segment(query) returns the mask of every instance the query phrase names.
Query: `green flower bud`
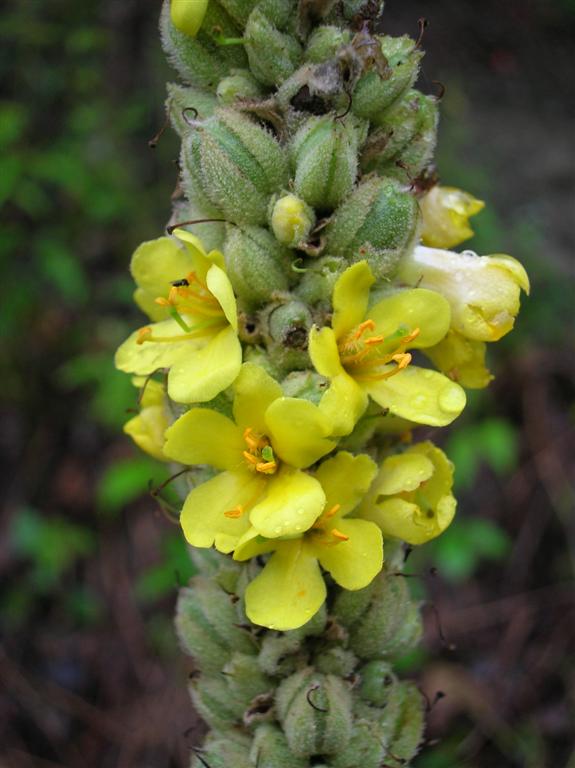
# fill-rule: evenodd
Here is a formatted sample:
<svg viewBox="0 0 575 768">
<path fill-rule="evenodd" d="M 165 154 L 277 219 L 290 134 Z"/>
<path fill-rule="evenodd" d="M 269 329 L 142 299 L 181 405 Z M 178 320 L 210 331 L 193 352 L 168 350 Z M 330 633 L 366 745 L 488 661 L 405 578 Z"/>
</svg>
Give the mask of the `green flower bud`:
<svg viewBox="0 0 575 768">
<path fill-rule="evenodd" d="M 270 342 L 292 349 L 307 349 L 307 340 L 312 324 L 312 317 L 307 305 L 299 301 L 289 301 L 272 309 L 268 316 L 268 328 Z"/>
<path fill-rule="evenodd" d="M 223 212 L 226 219 L 237 224 L 264 224 L 266 220 L 269 196 L 285 185 L 287 178 L 287 164 L 281 147 L 269 132 L 238 112 L 226 108 L 217 110 L 213 117 L 199 123 L 183 145 L 183 182 L 186 194 L 190 199 L 199 196 L 200 200 L 207 199 L 215 207 Z"/>
<path fill-rule="evenodd" d="M 352 714 L 351 710 L 352 702 L 348 686 L 343 680 L 335 676 L 316 673 L 312 668 L 307 668 L 284 680 L 277 689 L 276 698 L 276 710 L 291 750 L 298 757 L 335 753 L 347 746 L 351 733 Z"/>
<path fill-rule="evenodd" d="M 267 15 L 259 5 L 251 13 L 247 23 L 244 35 L 246 52 L 249 60 L 250 68 L 254 76 L 262 83 L 269 86 L 279 85 L 293 73 L 299 64 L 302 57 L 302 48 L 296 38 L 289 34 L 279 31 L 282 25 L 277 16 Z"/>
<path fill-rule="evenodd" d="M 230 691 L 234 698 L 248 706 L 253 699 L 271 690 L 272 686 L 270 679 L 262 672 L 258 661 L 258 657 L 251 655 L 239 653 L 234 653 L 230 661 L 222 668 Z"/>
<path fill-rule="evenodd" d="M 199 238 L 202 242 L 203 246 L 207 252 L 214 250 L 222 251 L 225 240 L 226 227 L 224 222 L 212 221 L 208 221 L 204 223 L 187 224 L 180 228 L 190 232 Z M 184 199 L 175 205 L 169 224 L 175 224 L 179 222 L 201 220 L 205 219 L 220 218 L 221 214 L 213 210 L 212 206 L 208 203 L 207 209 L 201 207 L 196 199 L 190 202 Z"/>
<path fill-rule="evenodd" d="M 303 200 L 292 194 L 286 194 L 276 199 L 272 206 L 270 221 L 271 227 L 278 241 L 285 245 L 296 248 L 300 243 L 306 239 L 315 223 L 315 213 Z"/>
<path fill-rule="evenodd" d="M 343 257 L 325 256 L 314 261 L 308 262 L 301 280 L 295 292 L 301 299 L 311 305 L 317 304 L 322 301 L 329 302 L 331 298 L 336 281 L 341 274 L 349 265 Z"/>
<path fill-rule="evenodd" d="M 354 122 L 350 120 L 343 121 L 337 120 L 331 115 L 309 118 L 296 134 L 291 145 L 291 162 L 294 172 L 294 190 L 310 205 L 322 211 L 333 210 L 350 193 L 354 185 L 357 173 L 357 159 L 358 137 Z"/>
<path fill-rule="evenodd" d="M 262 642 L 260 653 L 258 658 L 261 669 L 267 674 L 278 677 L 284 677 L 293 673 L 297 668 L 301 666 L 301 661 L 305 654 L 302 648 L 302 643 L 300 639 L 292 636 L 291 631 L 277 636 L 270 634 L 266 634 Z"/>
<path fill-rule="evenodd" d="M 203 720 L 212 728 L 220 731 L 236 727 L 241 724 L 245 707 L 242 701 L 234 697 L 230 693 L 229 687 L 224 676 L 206 676 L 202 675 L 192 679 L 189 685 L 189 692 L 196 710 Z"/>
<path fill-rule="evenodd" d="M 402 186 L 395 180 L 372 177 L 360 184 L 346 201 L 336 211 L 325 231 L 326 243 L 326 250 L 335 255 L 345 257 L 351 264 L 366 259 L 376 279 L 387 277 L 393 273 L 403 253 L 411 249 L 417 236 L 419 211 L 416 199 L 403 190 Z"/>
<path fill-rule="evenodd" d="M 367 610 L 358 618 L 350 628 L 350 648 L 360 657 L 366 659 L 379 659 L 396 655 L 409 649 L 408 642 L 414 638 L 419 639 L 420 621 L 419 614 L 411 600 L 406 580 L 400 576 L 381 574 L 372 584 L 372 590 Z"/>
<path fill-rule="evenodd" d="M 425 724 L 425 703 L 421 693 L 414 684 L 402 683 L 403 697 L 400 716 L 396 724 L 394 735 L 390 742 L 388 755 L 385 761 L 391 768 L 401 768 L 411 761 L 417 754 L 423 739 Z"/>
<path fill-rule="evenodd" d="M 418 76 L 419 64 L 423 54 L 420 50 L 415 47 L 415 42 L 407 36 L 394 38 L 386 36 L 380 38 L 381 44 L 381 50 L 388 63 L 388 70 L 383 78 L 376 68 L 364 73 L 358 81 L 352 96 L 352 112 L 358 116 L 370 119 L 374 118 L 412 86 Z"/>
<path fill-rule="evenodd" d="M 261 724 L 255 732 L 250 753 L 252 765 L 262 768 L 308 768 L 308 759 L 296 757 L 290 749 L 285 736 L 278 727 L 270 724 Z"/>
<path fill-rule="evenodd" d="M 170 0 L 164 0 L 160 21 L 160 29 L 163 48 L 169 61 L 185 81 L 196 86 L 213 90 L 220 79 L 228 74 L 233 67 L 239 68 L 247 66 L 247 58 L 242 46 L 217 46 L 209 31 L 215 26 L 219 27 L 224 35 L 235 38 L 240 32 L 228 15 L 214 0 L 210 0 L 202 26 L 196 37 L 192 37 L 176 28 L 172 22 L 170 15 Z"/>
<path fill-rule="evenodd" d="M 413 157 L 413 145 L 419 146 L 423 137 L 428 137 L 430 125 L 434 130 L 437 119 L 437 103 L 434 97 L 425 95 L 416 90 L 410 90 L 383 113 L 378 120 L 379 127 L 371 133 L 362 150 L 361 159 L 362 172 L 376 171 L 381 175 L 389 175 L 394 173 L 397 161 L 403 163 L 404 156 Z M 429 160 L 434 146 L 434 141 L 428 142 L 429 149 L 425 161 Z M 435 136 L 435 130 L 431 131 Z"/>
<path fill-rule="evenodd" d="M 310 370 L 303 370 L 290 372 L 282 381 L 282 389 L 286 397 L 296 397 L 308 400 L 316 405 L 318 405 L 328 385 L 327 380 L 315 372 Z"/>
<path fill-rule="evenodd" d="M 287 249 L 280 245 L 270 232 L 262 228 L 249 226 L 245 227 L 229 227 L 224 249 L 227 273 L 237 296 L 249 306 L 254 306 L 270 300 L 273 295 L 287 290 L 289 286 L 289 275 L 291 263 L 291 254 Z"/>
<path fill-rule="evenodd" d="M 234 70 L 230 75 L 222 79 L 218 85 L 216 93 L 220 103 L 224 105 L 233 105 L 236 100 L 261 98 L 262 91 L 258 83 L 248 70 Z"/>
<path fill-rule="evenodd" d="M 206 764 L 213 768 L 253 768 L 253 764 L 249 758 L 251 742 L 251 738 L 236 730 L 226 730 L 216 735 L 212 732 L 207 737 L 203 747 L 193 759 L 190 768 L 205 768 Z"/>
<path fill-rule="evenodd" d="M 233 650 L 255 655 L 256 651 L 251 635 L 237 626 L 238 616 L 232 597 L 210 578 L 197 576 L 191 580 L 189 589 L 185 588 L 180 591 L 177 607 L 176 622 L 177 633 L 184 650 L 193 655 L 198 668 L 208 673 L 219 672 L 230 659 Z"/>
<path fill-rule="evenodd" d="M 338 646 L 332 646 L 332 647 L 324 649 L 314 657 L 314 666 L 320 673 L 336 675 L 340 677 L 346 677 L 352 674 L 357 664 L 357 658 L 353 652 Z"/>
<path fill-rule="evenodd" d="M 218 0 L 219 4 L 221 5 L 240 27 L 244 27 L 250 14 L 259 0 Z M 210 0 L 211 3 L 214 0 Z"/>
<path fill-rule="evenodd" d="M 196 87 L 184 87 L 174 83 L 167 83 L 168 96 L 166 107 L 171 125 L 181 138 L 185 137 L 192 129 L 188 121 L 188 115 L 193 115 L 204 119 L 211 116 L 218 103 L 213 94 Z"/>
<path fill-rule="evenodd" d="M 379 707 L 386 706 L 389 696 L 388 689 L 397 683 L 392 667 L 389 663 L 379 660 L 366 663 L 360 671 L 360 675 L 361 681 L 359 691 L 361 699 Z"/>
<path fill-rule="evenodd" d="M 314 63 L 320 63 L 333 57 L 341 46 L 348 44 L 351 40 L 351 34 L 349 30 L 340 28 L 335 26 L 320 26 L 315 29 L 308 39 L 305 54 L 305 60 Z"/>
<path fill-rule="evenodd" d="M 330 768 L 368 768 L 381 768 L 387 751 L 382 741 L 379 731 L 372 722 L 365 720 L 356 720 L 353 725 L 351 737 L 347 747 L 331 758 L 329 764 Z"/>
</svg>

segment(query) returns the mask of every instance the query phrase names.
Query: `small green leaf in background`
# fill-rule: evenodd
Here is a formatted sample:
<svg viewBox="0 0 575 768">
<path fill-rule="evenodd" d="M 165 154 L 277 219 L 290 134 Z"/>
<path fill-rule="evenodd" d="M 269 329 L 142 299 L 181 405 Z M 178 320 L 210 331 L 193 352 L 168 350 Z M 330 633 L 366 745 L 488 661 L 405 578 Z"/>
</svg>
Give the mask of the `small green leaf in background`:
<svg viewBox="0 0 575 768">
<path fill-rule="evenodd" d="M 99 481 L 97 489 L 97 505 L 105 513 L 115 513 L 147 492 L 150 486 L 157 486 L 166 480 L 169 476 L 167 468 L 149 457 L 139 457 L 119 461 L 109 466 L 103 473 Z"/>
<path fill-rule="evenodd" d="M 476 480 L 478 471 L 482 462 L 488 465 L 497 475 L 504 475 L 510 472 L 516 467 L 518 459 L 518 440 L 517 433 L 513 425 L 506 420 L 493 418 L 484 420 L 478 423 L 467 426 L 452 434 L 446 446 L 447 455 L 455 465 L 455 489 L 470 489 Z"/>
<path fill-rule="evenodd" d="M 454 582 L 462 582 L 468 579 L 475 571 L 483 560 L 502 560 L 510 549 L 510 540 L 506 533 L 494 523 L 482 518 L 456 520 L 433 544 L 433 560 L 439 568 L 442 576 Z"/>
<path fill-rule="evenodd" d="M 64 572 L 80 558 L 89 554 L 93 551 L 95 543 L 94 533 L 88 529 L 69 522 L 62 517 L 46 517 L 31 508 L 23 508 L 13 518 L 9 533 L 10 545 L 18 556 L 30 560 L 32 564 L 31 576 L 36 586 L 41 590 L 49 590 Z"/>
<path fill-rule="evenodd" d="M 150 569 L 141 576 L 136 585 L 136 595 L 143 602 L 150 602 L 163 597 L 172 592 L 179 586 L 187 583 L 194 574 L 196 570 L 190 558 L 185 540 L 181 532 L 179 529 L 164 540 L 162 548 L 163 554 L 159 565 Z"/>
</svg>

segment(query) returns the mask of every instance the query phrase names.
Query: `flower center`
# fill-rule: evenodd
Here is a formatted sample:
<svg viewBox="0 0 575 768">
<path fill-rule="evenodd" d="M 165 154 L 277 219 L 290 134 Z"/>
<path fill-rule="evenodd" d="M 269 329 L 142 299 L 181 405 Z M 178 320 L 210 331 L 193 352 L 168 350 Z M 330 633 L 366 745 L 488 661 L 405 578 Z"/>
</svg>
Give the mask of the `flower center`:
<svg viewBox="0 0 575 768">
<path fill-rule="evenodd" d="M 225 316 L 218 301 L 211 293 L 205 284 L 198 277 L 195 272 L 190 272 L 187 277 L 173 282 L 167 297 L 156 297 L 155 303 L 167 309 L 169 314 L 183 330 L 184 334 L 168 336 L 157 336 L 149 326 L 140 329 L 137 343 L 142 344 L 146 342 L 160 342 L 167 343 L 183 341 L 189 339 L 199 338 L 213 333 L 215 327 L 220 325 Z M 190 316 L 194 321 L 191 327 L 182 315 Z"/>
<path fill-rule="evenodd" d="M 331 520 L 337 514 L 341 508 L 341 504 L 335 504 L 329 509 L 324 511 L 322 515 L 316 521 L 309 532 L 317 536 L 316 542 L 325 546 L 334 546 L 349 539 L 347 535 L 338 530 L 336 527 L 332 527 Z"/>
<path fill-rule="evenodd" d="M 278 469 L 279 463 L 274 454 L 273 449 L 267 436 L 256 434 L 251 427 L 247 427 L 243 433 L 243 437 L 247 447 L 242 453 L 243 456 L 250 469 L 257 472 L 270 475 L 275 473 Z"/>
<path fill-rule="evenodd" d="M 408 366 L 412 358 L 411 354 L 406 351 L 407 345 L 419 335 L 421 329 L 417 328 L 410 332 L 402 325 L 394 333 L 387 336 L 373 334 L 376 325 L 373 320 L 368 319 L 349 332 L 337 342 L 341 363 L 346 370 L 354 379 L 367 380 L 381 380 L 389 378 Z"/>
</svg>

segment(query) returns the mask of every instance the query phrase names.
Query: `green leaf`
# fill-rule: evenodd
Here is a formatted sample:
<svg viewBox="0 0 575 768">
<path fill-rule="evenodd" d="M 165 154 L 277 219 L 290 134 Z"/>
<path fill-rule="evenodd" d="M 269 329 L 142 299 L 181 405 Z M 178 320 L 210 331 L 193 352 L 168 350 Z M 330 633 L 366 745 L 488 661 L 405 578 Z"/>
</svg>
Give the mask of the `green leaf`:
<svg viewBox="0 0 575 768">
<path fill-rule="evenodd" d="M 508 421 L 501 419 L 489 419 L 480 423 L 477 428 L 477 435 L 479 443 L 479 449 L 483 458 L 497 474 L 504 475 L 510 472 L 517 466 L 518 454 L 518 440 L 516 430 Z"/>
<path fill-rule="evenodd" d="M 149 570 L 140 577 L 136 585 L 136 594 L 141 601 L 148 602 L 155 600 L 175 591 L 179 585 L 187 583 L 194 574 L 196 570 L 190 558 L 188 549 L 181 531 L 168 537 L 163 546 L 163 555 L 161 564 Z"/>
</svg>

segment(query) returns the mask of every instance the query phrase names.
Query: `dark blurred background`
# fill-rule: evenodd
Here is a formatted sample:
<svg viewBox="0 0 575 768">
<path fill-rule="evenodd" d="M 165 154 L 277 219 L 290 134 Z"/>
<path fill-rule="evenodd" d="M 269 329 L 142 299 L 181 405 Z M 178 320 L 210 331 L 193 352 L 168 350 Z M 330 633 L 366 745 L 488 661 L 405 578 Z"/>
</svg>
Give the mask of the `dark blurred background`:
<svg viewBox="0 0 575 768">
<path fill-rule="evenodd" d="M 161 483 L 166 471 L 137 452 L 120 430 L 136 397 L 128 377 L 113 371 L 112 351 L 139 320 L 131 304 L 130 253 L 141 241 L 161 235 L 176 177 L 177 139 L 168 131 L 153 150 L 147 143 L 162 124 L 165 81 L 176 78 L 164 62 L 157 34 L 158 0 L 7 0 L 0 12 L 1 263 L 0 368 L 4 510 L 0 522 L 0 768 L 184 768 L 200 735 L 185 689 L 187 668 L 173 638 L 172 615 L 177 586 L 192 573 L 181 535 L 147 496 L 148 482 Z M 420 652 L 401 662 L 404 672 L 419 679 L 432 704 L 439 691 L 446 695 L 432 707 L 427 746 L 416 768 L 575 768 L 575 613 L 573 584 L 575 563 L 575 399 L 573 239 L 574 225 L 575 3 L 571 0 L 389 0 L 383 19 L 386 33 L 418 35 L 418 17 L 428 18 L 421 89 L 437 93 L 445 85 L 438 162 L 443 183 L 464 187 L 488 204 L 474 221 L 477 234 L 467 245 L 481 253 L 508 252 L 523 261 L 532 278 L 532 298 L 525 300 L 515 331 L 492 349 L 490 364 L 498 376 L 488 391 L 472 393 L 467 412 L 441 441 L 457 466 L 458 517 L 444 537 L 410 556 L 413 589 L 425 600 L 426 642 Z"/>
</svg>

